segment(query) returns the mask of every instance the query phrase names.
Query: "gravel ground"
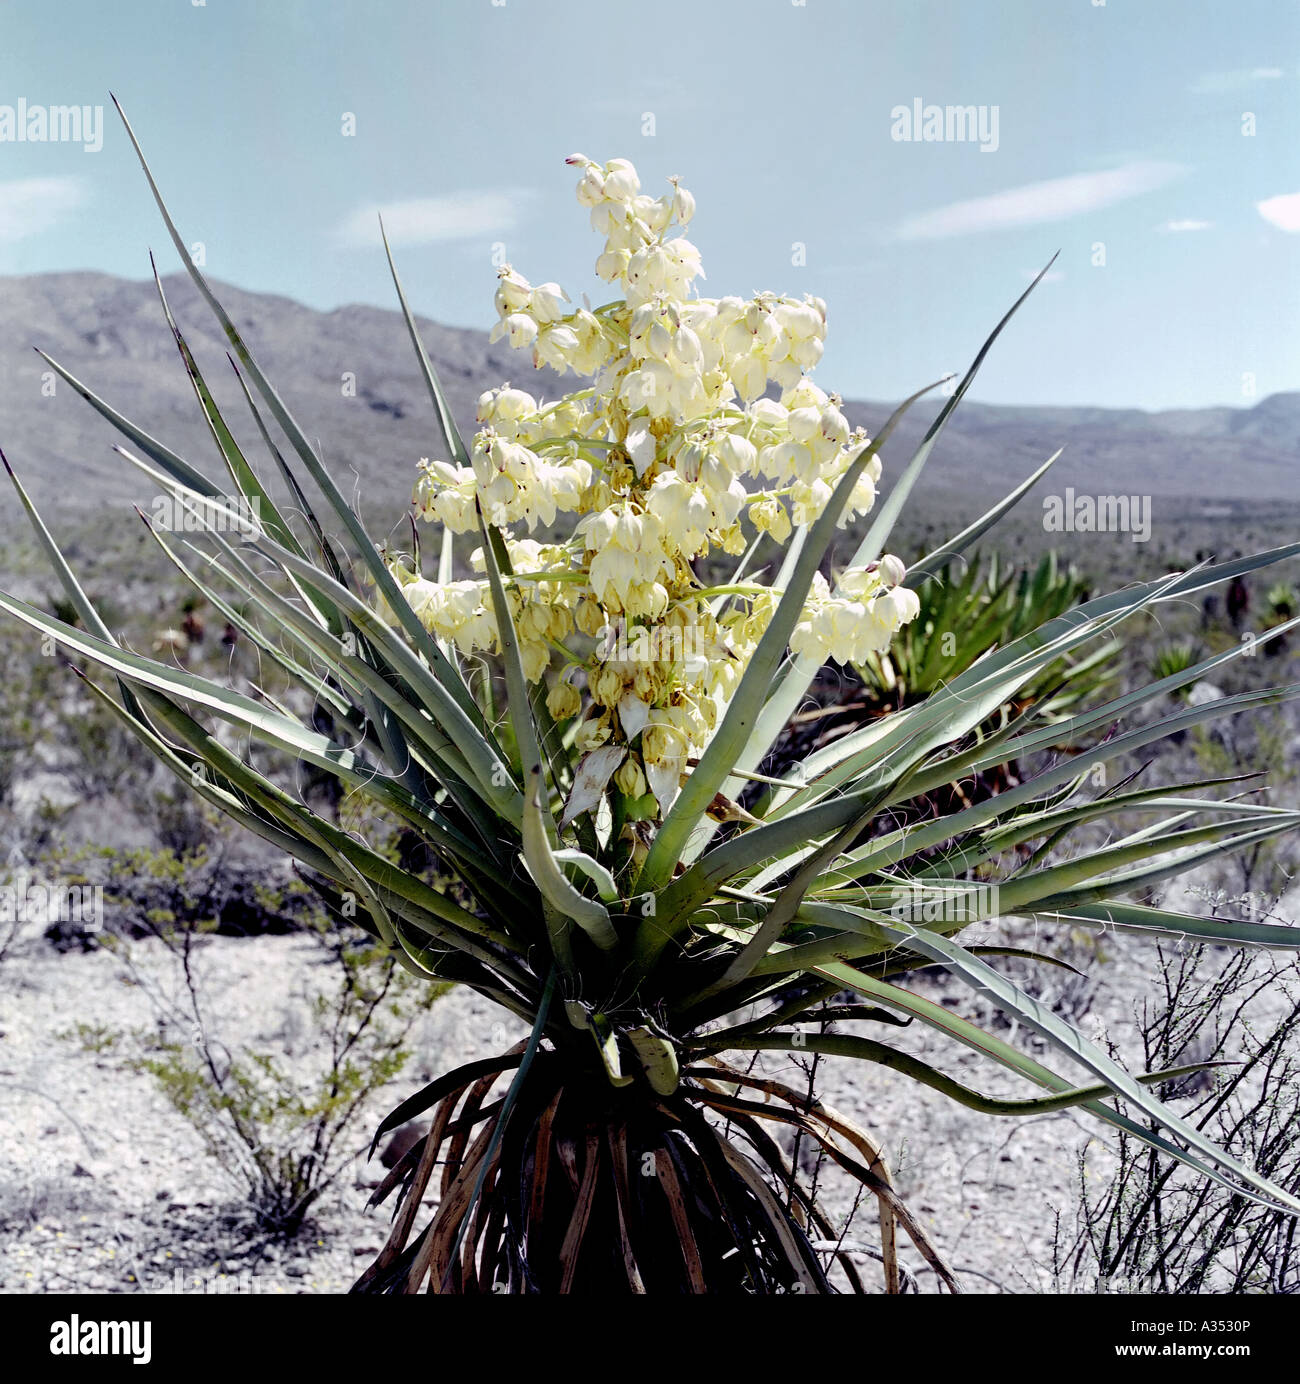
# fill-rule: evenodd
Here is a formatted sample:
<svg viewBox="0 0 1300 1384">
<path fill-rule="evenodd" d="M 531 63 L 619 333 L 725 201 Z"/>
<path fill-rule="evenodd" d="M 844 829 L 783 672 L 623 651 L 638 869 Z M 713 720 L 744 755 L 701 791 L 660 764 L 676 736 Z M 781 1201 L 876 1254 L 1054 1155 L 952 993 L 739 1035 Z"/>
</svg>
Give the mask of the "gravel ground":
<svg viewBox="0 0 1300 1384">
<path fill-rule="evenodd" d="M 366 1215 L 363 1204 L 383 1168 L 356 1158 L 325 1197 L 308 1232 L 286 1245 L 250 1234 L 246 1209 L 193 1130 L 163 1099 L 151 1077 L 124 1069 L 116 1057 L 91 1053 L 68 1031 L 79 1021 L 121 1030 L 155 1027 L 158 1013 L 150 991 L 176 985 L 176 962 L 157 941 L 134 943 L 135 979 L 106 951 L 59 953 L 36 934 L 21 938 L 0 968 L 0 1291 L 341 1292 L 347 1289 L 386 1234 L 387 1207 Z M 1070 1216 L 1083 1151 L 1105 1175 L 1104 1131 L 1086 1118 L 1065 1114 L 1007 1121 L 976 1114 L 881 1067 L 823 1058 L 818 1075 L 821 1094 L 880 1138 L 904 1195 L 971 1291 L 1051 1291 L 1050 1246 L 1055 1208 Z M 308 938 L 288 936 L 206 938 L 200 954 L 204 989 L 226 1045 L 271 1053 L 306 1074 L 317 1060 L 301 1010 L 320 951 Z M 382 1114 L 438 1071 L 502 1050 L 523 1033 L 517 1022 L 467 990 L 457 989 L 421 1017 L 411 1040 L 415 1055 L 400 1079 L 373 1095 L 351 1138 L 359 1150 Z M 1153 979 L 1154 948 L 1136 939 L 1117 939 L 1109 951 L 1085 1026 L 1104 1022 L 1107 1035 L 1130 1053 L 1132 1002 Z M 973 1086 L 995 1094 L 1025 1094 L 1002 1070 L 916 1025 L 884 1035 Z M 924 977 L 916 981 L 930 997 L 970 1015 L 969 993 Z M 765 1061 L 768 1073 L 803 1087 L 806 1073 L 777 1053 Z M 843 1212 L 850 1192 L 832 1179 L 827 1184 L 829 1207 Z M 867 1208 L 855 1232 L 870 1244 L 874 1219 Z M 904 1264 L 920 1272 L 924 1262 L 906 1246 Z M 934 1280 L 921 1272 L 921 1289 L 933 1290 Z"/>
<path fill-rule="evenodd" d="M 441 998 L 419 1021 L 410 1043 L 416 1054 L 399 1081 L 373 1095 L 349 1137 L 358 1154 L 320 1203 L 312 1226 L 289 1244 L 268 1243 L 249 1229 L 247 1209 L 189 1124 L 164 1099 L 151 1076 L 124 1069 L 117 1059 L 88 1052 L 69 1031 L 78 1020 L 121 1030 L 155 1026 L 157 1013 L 149 985 L 176 985 L 176 962 L 161 944 L 148 940 L 133 944 L 133 959 L 145 983 L 124 976 L 121 961 L 106 951 L 56 953 L 40 938 L 25 939 L 0 974 L 0 1292 L 163 1291 L 345 1292 L 386 1236 L 387 1208 L 366 1215 L 363 1205 L 384 1169 L 359 1153 L 382 1115 L 440 1068 L 491 1054 L 516 1040 L 517 1022 L 466 989 Z M 319 966 L 320 948 L 307 937 L 207 938 L 200 955 L 203 983 L 224 1044 L 269 1053 L 305 1075 L 318 1069 L 319 1054 L 303 1040 L 302 995 Z"/>
</svg>

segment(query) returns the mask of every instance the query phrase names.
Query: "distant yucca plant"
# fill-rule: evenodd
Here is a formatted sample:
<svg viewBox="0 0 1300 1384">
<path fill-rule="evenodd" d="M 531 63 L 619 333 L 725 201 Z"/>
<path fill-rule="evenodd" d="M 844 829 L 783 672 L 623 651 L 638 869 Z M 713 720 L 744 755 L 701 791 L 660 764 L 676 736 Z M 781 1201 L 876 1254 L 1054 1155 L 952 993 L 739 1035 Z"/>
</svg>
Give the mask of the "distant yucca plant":
<svg viewBox="0 0 1300 1384">
<path fill-rule="evenodd" d="M 861 685 L 839 683 L 839 695 L 827 704 L 795 714 L 769 760 L 769 772 L 780 774 L 863 723 L 923 701 L 993 651 L 1023 637 L 1087 599 L 1089 585 L 1073 565 L 1062 569 L 1055 552 L 1048 552 L 1033 569 L 1007 570 L 997 555 L 952 561 L 939 571 L 917 564 L 904 580 L 915 588 L 919 601 L 917 617 L 902 627 L 889 648 L 871 652 L 853 666 Z M 976 740 L 1030 711 L 1042 725 L 1095 701 L 1119 674 L 1120 641 L 1110 638 L 1089 649 L 1051 661 L 970 732 Z M 1018 784 L 1020 767 L 1010 758 L 912 799 L 906 815 L 919 818 L 950 811 Z M 895 826 L 900 819 L 897 809 L 889 820 Z M 1069 749 L 1068 741 L 1054 748 Z"/>
<path fill-rule="evenodd" d="M 1157 648 L 1151 660 L 1151 671 L 1154 678 L 1161 679 L 1185 673 L 1197 663 L 1197 647 L 1191 639 L 1164 643 Z"/>
<path fill-rule="evenodd" d="M 854 665 L 876 709 L 884 712 L 912 704 L 933 694 L 992 650 L 1023 637 L 1087 599 L 1088 582 L 1072 565 L 1063 569 L 1055 552 L 1048 552 L 1033 570 L 1009 570 L 995 553 L 985 561 L 976 553 L 969 563 L 951 562 L 941 570 L 917 566 L 908 577 L 918 588 L 920 607 L 917 618 L 901 629 L 893 645 Z M 1121 645 L 1112 639 L 1082 656 L 1062 656 L 1023 684 L 995 715 L 1001 720 L 1036 703 L 1041 717 L 1056 717 L 1094 697 L 1118 675 L 1113 656 Z"/>
<path fill-rule="evenodd" d="M 1272 585 L 1266 593 L 1266 602 L 1270 612 L 1277 619 L 1289 618 L 1296 613 L 1297 604 L 1300 604 L 1295 588 L 1291 583 L 1279 582 Z"/>
<path fill-rule="evenodd" d="M 1046 468 L 906 574 L 883 551 L 899 511 L 1009 312 L 927 432 L 834 590 L 818 574 L 840 521 L 873 506 L 879 451 L 910 399 L 872 442 L 847 430 L 834 399 L 810 385 L 826 314 L 819 300 L 687 298 L 699 253 L 665 231 L 693 214 L 689 193 L 643 197 L 631 164 L 576 158 L 581 200 L 608 241 L 597 270 L 627 297 L 566 314 L 559 289 L 501 271 L 499 331 L 546 363 L 596 377 L 594 385 L 545 407 L 517 389 L 489 392 L 472 452 L 461 440 L 397 286 L 450 459 L 428 464 L 416 496 L 421 515 L 444 526 L 438 579 L 423 576 L 417 555 L 380 552 L 202 278 L 159 199 L 171 238 L 238 355 L 261 436 L 293 502 L 283 510 L 236 442 L 174 323 L 172 328 L 239 502 L 50 363 L 144 455 L 122 454 L 205 523 L 203 544 L 158 541 L 218 611 L 331 712 L 339 737 L 327 738 L 286 708 L 138 655 L 116 642 L 18 487 L 85 630 L 3 595 L 0 607 L 114 676 L 117 690 L 92 689 L 194 791 L 296 859 L 329 903 L 382 940 L 418 975 L 467 984 L 523 1019 L 531 1035 L 511 1051 L 448 1072 L 393 1110 L 378 1133 L 431 1112 L 431 1124 L 375 1194 L 400 1201 L 390 1239 L 357 1287 L 370 1292 L 822 1292 L 868 1285 L 774 1129 L 798 1129 L 876 1199 L 885 1289 L 900 1290 L 899 1228 L 952 1290 L 958 1286 L 925 1229 L 898 1197 L 876 1138 L 815 1098 L 735 1063 L 728 1053 L 817 1053 L 892 1067 L 979 1110 L 1014 1116 L 1078 1107 L 1263 1202 L 1295 1212 L 1300 1203 L 1223 1152 L 1151 1093 L 1172 1071 L 1135 1076 L 995 969 L 997 949 L 956 940 L 967 925 L 1006 916 L 1293 949 L 1300 931 L 1137 906 L 1125 897 L 1206 860 L 1296 827 L 1300 813 L 1194 795 L 1204 784 L 1098 790 L 1098 768 L 1179 729 L 1296 696 L 1296 687 L 1236 695 L 1116 732 L 1129 712 L 1238 655 L 1236 649 L 1097 707 L 1053 720 L 1038 702 L 989 730 L 988 717 L 1055 666 L 1111 638 L 1126 617 L 1300 553 L 1300 544 L 1089 599 L 995 649 L 922 698 L 810 755 L 797 776 L 763 776 L 764 761 L 826 655 L 858 662 L 917 614 L 912 590 L 942 571 L 1016 503 Z M 199 719 L 207 716 L 332 773 L 415 831 L 460 883 L 441 893 L 273 784 Z M 986 802 L 859 841 L 873 820 L 962 775 L 1096 732 L 1097 743 Z M 1024 1098 L 991 1098 L 872 1036 L 820 1031 L 827 1020 L 869 1024 L 915 1018 L 1024 1078 Z M 1051 1066 L 898 983 L 910 970 L 937 964 L 1053 1046 Z M 1060 851 L 1072 827 L 1135 815 L 1139 826 L 1077 859 Z M 733 582 L 702 590 L 691 563 L 712 547 L 741 557 Z M 320 516 L 272 439 L 256 393 L 327 506 Z M 759 542 L 777 543 L 784 558 L 771 586 L 744 580 Z M 476 533 L 479 579 L 455 580 L 452 531 Z M 581 515 L 571 535 L 542 546 L 509 530 Z M 735 802 L 756 781 L 764 791 L 750 813 Z M 833 1003 L 847 989 L 867 1004 Z"/>
</svg>

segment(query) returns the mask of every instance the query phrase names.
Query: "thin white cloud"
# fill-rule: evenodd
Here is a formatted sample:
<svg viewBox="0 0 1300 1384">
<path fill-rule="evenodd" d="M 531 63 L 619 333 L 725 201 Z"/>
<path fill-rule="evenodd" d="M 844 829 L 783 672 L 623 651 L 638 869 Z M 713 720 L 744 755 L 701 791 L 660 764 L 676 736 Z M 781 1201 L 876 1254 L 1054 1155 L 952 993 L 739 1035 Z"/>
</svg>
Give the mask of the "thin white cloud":
<svg viewBox="0 0 1300 1384">
<path fill-rule="evenodd" d="M 336 238 L 341 244 L 352 247 L 371 247 L 380 244 L 379 219 L 381 215 L 390 243 L 395 247 L 417 245 L 503 233 L 515 227 L 520 207 L 533 198 L 528 190 L 503 189 L 491 191 L 458 193 L 441 197 L 419 198 L 360 207 L 346 217 L 336 231 Z"/>
<path fill-rule="evenodd" d="M 70 176 L 56 176 L 0 181 L 0 243 L 11 243 L 42 233 L 56 225 L 87 199 L 83 179 Z"/>
<path fill-rule="evenodd" d="M 1197 232 L 1212 228 L 1214 222 L 1203 220 L 1187 218 L 1183 219 L 1169 219 L 1156 228 L 1160 233 L 1171 234 Z"/>
<path fill-rule="evenodd" d="M 1274 67 L 1258 67 L 1251 69 L 1243 69 L 1202 74 L 1190 87 L 1194 94 L 1224 94 L 1248 89 L 1261 82 L 1281 79 L 1284 75 L 1283 69 Z"/>
<path fill-rule="evenodd" d="M 1180 164 L 1137 160 L 1107 172 L 1078 174 L 1039 182 L 987 196 L 959 202 L 905 220 L 896 231 L 901 240 L 935 240 L 998 229 L 1063 220 L 1152 191 L 1182 175 L 1187 170 Z"/>
<path fill-rule="evenodd" d="M 1256 203 L 1256 208 L 1260 215 L 1272 225 L 1286 232 L 1295 233 L 1300 232 L 1300 193 L 1275 196 Z"/>
</svg>

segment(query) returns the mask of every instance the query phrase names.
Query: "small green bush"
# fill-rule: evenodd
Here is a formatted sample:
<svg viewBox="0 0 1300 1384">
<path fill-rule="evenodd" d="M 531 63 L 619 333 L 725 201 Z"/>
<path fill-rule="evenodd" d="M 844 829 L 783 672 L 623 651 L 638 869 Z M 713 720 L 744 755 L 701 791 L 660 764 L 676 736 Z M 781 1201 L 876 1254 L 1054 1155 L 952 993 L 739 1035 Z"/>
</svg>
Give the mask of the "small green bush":
<svg viewBox="0 0 1300 1384">
<path fill-rule="evenodd" d="M 343 932 L 317 910 L 302 926 L 318 945 L 325 965 L 314 969 L 323 978 L 310 995 L 305 1031 L 313 1037 L 314 1059 L 308 1072 L 266 1049 L 229 1047 L 212 1019 L 196 962 L 196 948 L 209 928 L 167 919 L 151 929 L 176 962 L 178 1000 L 167 1002 L 164 988 L 150 982 L 137 964 L 130 943 L 121 937 L 105 939 L 158 1005 L 161 1021 L 157 1031 L 115 1032 L 102 1025 L 80 1024 L 63 1035 L 100 1057 L 113 1056 L 127 1068 L 151 1076 L 173 1109 L 190 1123 L 262 1231 L 287 1238 L 293 1236 L 357 1151 L 348 1138 L 371 1095 L 400 1075 L 410 1055 L 405 1044 L 415 1019 L 452 987 L 420 985 L 403 971 L 386 949 Z"/>
</svg>

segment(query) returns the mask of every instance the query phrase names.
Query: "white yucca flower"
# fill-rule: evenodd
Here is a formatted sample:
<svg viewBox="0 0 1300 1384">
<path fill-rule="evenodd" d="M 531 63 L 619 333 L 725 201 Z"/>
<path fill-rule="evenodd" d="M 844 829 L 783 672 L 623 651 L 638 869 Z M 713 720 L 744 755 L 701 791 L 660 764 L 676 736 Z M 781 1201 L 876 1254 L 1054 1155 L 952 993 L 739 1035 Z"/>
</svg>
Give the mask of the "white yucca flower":
<svg viewBox="0 0 1300 1384">
<path fill-rule="evenodd" d="M 577 198 L 607 242 L 597 261 L 598 276 L 621 283 L 625 297 L 600 309 L 561 312 L 567 297 L 556 283 L 535 288 L 510 265 L 499 270 L 495 336 L 532 349 L 535 364 L 600 377 L 595 395 L 584 389 L 547 406 L 523 390 L 504 385 L 480 396 L 477 417 L 484 426 L 473 444 L 478 503 L 496 527 L 551 525 L 561 513 L 581 516 L 562 567 L 601 611 L 601 627 L 624 616 L 658 627 L 676 618 L 695 628 L 710 598 L 688 564 L 716 552 L 738 557 L 760 533 L 784 541 L 793 526 L 811 526 L 831 501 L 837 481 L 869 445 L 865 434 L 853 432 L 835 397 L 815 386 L 805 375 L 819 360 L 827 320 L 824 302 L 763 295 L 709 301 L 689 296 L 702 271 L 698 248 L 672 232 L 694 216 L 694 199 L 673 179 L 671 193 L 657 200 L 642 194 L 635 168 L 625 159 L 597 167 L 578 154 L 569 160 L 582 168 Z M 734 642 L 724 677 L 699 663 L 654 658 L 650 667 L 625 666 L 623 688 L 600 650 L 586 657 L 572 651 L 567 670 L 579 663 L 609 732 L 600 743 L 631 744 L 620 718 L 611 714 L 626 696 L 645 701 L 644 714 L 707 701 L 715 704 L 686 720 L 687 753 L 701 749 L 756 640 Z M 819 597 L 795 630 L 791 647 L 808 657 L 842 659 L 880 648 L 880 631 L 892 633 L 915 614 L 906 601 L 885 604 L 848 639 L 849 610 L 871 614 L 871 607 Z M 445 464 L 422 466 L 415 497 L 419 516 L 463 533 L 472 523 L 462 475 Z M 838 520 L 844 526 L 873 506 L 881 465 L 873 456 L 848 495 Z M 729 626 L 752 621 L 756 590 L 736 594 L 724 619 Z M 531 681 L 545 677 L 548 665 L 523 630 Z M 564 460 L 543 461 L 534 448 L 564 438 Z M 780 402 L 762 397 L 772 382 L 784 386 Z M 563 417 L 565 434 L 549 425 Z M 495 637 L 482 647 L 500 652 Z M 568 692 L 556 704 L 573 707 Z"/>
</svg>

